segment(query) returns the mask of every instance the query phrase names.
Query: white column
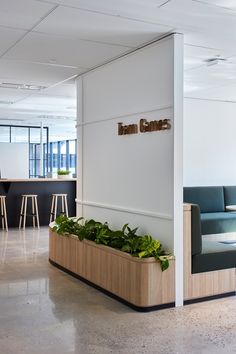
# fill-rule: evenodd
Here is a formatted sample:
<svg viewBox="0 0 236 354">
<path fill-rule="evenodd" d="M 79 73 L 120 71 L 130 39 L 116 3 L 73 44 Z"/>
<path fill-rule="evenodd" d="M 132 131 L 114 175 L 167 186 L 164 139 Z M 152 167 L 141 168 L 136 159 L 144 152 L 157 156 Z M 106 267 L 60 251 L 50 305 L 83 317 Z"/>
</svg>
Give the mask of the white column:
<svg viewBox="0 0 236 354">
<path fill-rule="evenodd" d="M 179 34 L 175 34 L 174 49 L 174 200 L 174 252 L 176 261 L 175 276 L 175 290 L 176 296 L 175 303 L 176 307 L 183 306 L 183 291 L 184 287 L 183 280 L 183 46 L 183 35 Z"/>
<path fill-rule="evenodd" d="M 40 128 L 40 158 L 39 173 L 40 176 L 43 176 L 43 124 L 41 121 Z"/>
</svg>

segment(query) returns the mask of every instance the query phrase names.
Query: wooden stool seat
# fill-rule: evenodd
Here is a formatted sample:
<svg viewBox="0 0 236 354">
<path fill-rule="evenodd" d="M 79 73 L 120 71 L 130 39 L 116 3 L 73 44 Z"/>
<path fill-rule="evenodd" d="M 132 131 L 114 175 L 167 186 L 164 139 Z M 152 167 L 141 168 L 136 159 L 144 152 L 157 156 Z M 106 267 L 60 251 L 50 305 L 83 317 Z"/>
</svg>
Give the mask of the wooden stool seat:
<svg viewBox="0 0 236 354">
<path fill-rule="evenodd" d="M 37 195 L 33 194 L 24 194 L 26 195 L 22 195 L 22 197 L 31 197 L 29 198 L 37 197 Z"/>
<path fill-rule="evenodd" d="M 23 220 L 23 229 L 25 229 L 26 220 L 26 216 L 28 215 L 32 216 L 33 220 L 33 227 L 35 227 L 35 220 L 37 224 L 38 229 L 39 227 L 39 219 L 38 210 L 37 195 L 35 194 L 23 194 L 22 197 L 21 208 L 20 215 L 19 228 L 21 228 L 22 222 Z M 28 198 L 31 198 L 32 208 L 32 212 L 31 214 L 27 214 L 27 206 Z"/>
<path fill-rule="evenodd" d="M 8 223 L 7 219 L 6 204 L 6 196 L 0 195 L 0 216 L 2 225 L 2 229 L 8 231 Z"/>
<path fill-rule="evenodd" d="M 58 213 L 57 208 L 58 202 L 58 198 L 61 198 L 61 210 L 60 214 L 65 215 L 68 217 L 68 211 L 67 198 L 67 194 L 54 194 L 56 193 L 52 194 L 52 201 L 50 215 L 50 223 L 56 219 Z"/>
</svg>

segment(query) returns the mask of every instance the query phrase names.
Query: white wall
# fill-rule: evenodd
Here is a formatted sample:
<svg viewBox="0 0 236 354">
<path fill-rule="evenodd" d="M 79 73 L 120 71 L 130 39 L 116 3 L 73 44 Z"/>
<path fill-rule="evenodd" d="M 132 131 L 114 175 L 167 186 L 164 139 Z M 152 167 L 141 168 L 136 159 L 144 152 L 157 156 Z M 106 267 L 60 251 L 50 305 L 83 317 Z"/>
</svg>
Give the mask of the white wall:
<svg viewBox="0 0 236 354">
<path fill-rule="evenodd" d="M 29 178 L 29 151 L 28 144 L 20 143 L 0 143 L 0 162 L 1 178 Z"/>
<path fill-rule="evenodd" d="M 184 108 L 184 186 L 219 185 L 236 185 L 236 104 L 228 102 L 226 102 L 192 99 L 185 99 Z"/>
<path fill-rule="evenodd" d="M 183 88 L 182 84 L 183 48 L 182 35 L 173 35 L 152 44 L 87 73 L 78 78 L 78 193 L 78 214 L 83 216 L 109 222 L 112 228 L 119 228 L 128 222 L 131 227 L 139 226 L 139 233 L 149 233 L 161 241 L 165 248 L 175 253 L 180 287 L 178 294 L 182 292 L 182 213 L 182 118 Z M 138 123 L 141 118 L 149 120 L 170 119 L 172 126 L 171 130 L 123 136 L 117 136 L 117 122 L 128 124 Z"/>
</svg>

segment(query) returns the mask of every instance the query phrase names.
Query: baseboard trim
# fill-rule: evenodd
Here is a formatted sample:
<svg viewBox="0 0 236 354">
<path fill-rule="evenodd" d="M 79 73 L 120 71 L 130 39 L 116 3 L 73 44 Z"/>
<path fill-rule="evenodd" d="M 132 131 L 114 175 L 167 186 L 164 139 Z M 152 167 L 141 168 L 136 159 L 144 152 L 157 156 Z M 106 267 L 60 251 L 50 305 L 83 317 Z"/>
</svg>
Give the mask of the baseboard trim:
<svg viewBox="0 0 236 354">
<path fill-rule="evenodd" d="M 184 305 L 187 305 L 201 302 L 214 300 L 227 297 L 234 296 L 236 295 L 236 291 L 231 291 L 233 292 L 229 292 L 215 295 L 209 296 L 198 298 L 188 300 L 184 300 Z"/>
</svg>

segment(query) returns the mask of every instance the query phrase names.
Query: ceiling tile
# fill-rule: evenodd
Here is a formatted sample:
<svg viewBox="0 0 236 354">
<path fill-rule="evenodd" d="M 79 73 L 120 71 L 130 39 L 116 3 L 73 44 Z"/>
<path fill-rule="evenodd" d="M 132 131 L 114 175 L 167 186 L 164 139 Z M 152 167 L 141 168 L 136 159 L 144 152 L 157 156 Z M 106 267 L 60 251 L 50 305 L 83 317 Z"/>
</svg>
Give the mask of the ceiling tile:
<svg viewBox="0 0 236 354">
<path fill-rule="evenodd" d="M 85 0 L 50 0 L 51 3 L 78 8 L 84 8 L 89 9 L 95 11 L 100 11 L 102 12 L 110 10 L 110 12 L 118 14 L 122 10 L 127 10 L 125 11 L 131 10 L 135 8 L 142 9 L 143 11 L 144 8 L 152 10 L 166 3 L 167 0 L 118 0 L 120 1 L 114 0 Z"/>
<path fill-rule="evenodd" d="M 184 70 L 187 71 L 187 70 L 191 70 L 198 67 L 202 65 L 202 60 L 198 58 L 189 57 L 185 56 L 184 59 Z"/>
<path fill-rule="evenodd" d="M 29 33 L 24 39 L 8 52 L 4 58 L 6 58 L 46 63 L 54 62 L 59 65 L 75 66 L 89 68 L 102 63 L 124 53 L 128 49 L 127 47 L 111 45 L 81 40 L 73 38 L 61 37 L 35 33 Z"/>
<path fill-rule="evenodd" d="M 203 4 L 220 7 L 224 9 L 231 10 L 236 10 L 236 4 L 235 0 L 226 0 L 228 1 L 222 0 L 192 0 Z"/>
<path fill-rule="evenodd" d="M 112 15 L 114 17 L 122 18 L 131 19 L 141 22 L 148 22 L 157 24 L 173 28 L 172 23 L 176 23 L 176 19 L 174 18 L 168 23 L 162 18 L 162 14 L 160 10 L 167 0 L 106 0 L 53 0 L 53 4 L 58 4 L 65 7 L 69 7 L 86 10 L 92 12 L 96 13 Z"/>
<path fill-rule="evenodd" d="M 76 106 L 76 101 L 75 97 L 71 97 L 53 96 L 52 95 L 48 96 L 45 94 L 35 94 L 25 99 L 24 101 L 20 102 L 19 106 L 23 106 L 28 105 L 31 107 L 35 107 L 36 106 L 41 108 L 39 109 L 49 109 L 53 111 L 57 111 L 59 107 L 65 111 L 68 111 L 69 114 L 74 113 Z M 73 111 L 71 108 L 69 107 L 73 107 Z"/>
<path fill-rule="evenodd" d="M 21 30 L 17 30 L 8 28 L 0 27 L 0 56 L 2 55 L 24 35 L 25 35 L 26 31 Z"/>
<path fill-rule="evenodd" d="M 235 14 L 218 7 L 207 6 L 199 2 L 187 0 L 156 1 L 140 0 L 88 0 L 54 0 L 54 2 L 68 6 L 72 6 L 85 9 L 114 15 L 129 18 L 156 23 L 178 29 L 182 28 L 185 30 L 205 30 L 214 33 L 226 32 L 230 35 L 230 31 L 235 27 Z M 212 26 L 208 26 L 210 22 Z"/>
<path fill-rule="evenodd" d="M 121 45 L 135 47 L 152 40 L 172 30 L 171 27 L 164 26 L 126 19 L 120 17 L 107 15 L 64 7 L 59 7 L 39 24 L 34 30 L 35 31 L 56 35 L 67 36 L 71 38 L 77 38 L 106 43 L 109 43 Z"/>
<path fill-rule="evenodd" d="M 236 47 L 231 43 L 234 43 L 234 33 L 236 33 L 236 19 L 235 22 L 235 30 L 230 35 L 226 35 L 226 36 L 222 34 L 213 35 L 207 32 L 208 31 L 200 32 L 186 32 L 184 36 L 184 40 L 185 44 L 194 46 L 199 47 L 204 47 L 210 49 L 211 49 L 216 53 L 221 53 L 221 55 L 228 57 L 235 55 L 236 55 Z"/>
<path fill-rule="evenodd" d="M 193 92 L 186 92 L 185 96 L 187 97 L 211 100 L 216 100 L 236 102 L 236 86 L 234 85 L 225 86 L 208 89 L 203 87 L 201 90 Z"/>
<path fill-rule="evenodd" d="M 40 19 L 54 7 L 54 5 L 45 2 L 41 2 L 34 0 L 0 0 L 0 25 L 5 26 L 23 29 L 29 29 L 35 25 Z"/>
<path fill-rule="evenodd" d="M 3 101 L 7 101 L 14 102 L 27 97 L 29 94 L 29 92 L 22 90 L 12 89 L 0 88 L 0 100 Z"/>
<path fill-rule="evenodd" d="M 59 96 L 68 97 L 72 97 L 76 98 L 76 86 L 75 82 L 72 84 L 67 84 L 67 80 L 66 83 L 54 86 L 44 90 L 43 93 L 48 95 L 49 96 Z"/>
<path fill-rule="evenodd" d="M 220 49 L 218 50 L 210 48 L 196 46 L 190 45 L 185 45 L 184 48 L 184 55 L 187 57 L 192 57 L 197 58 L 202 60 L 213 57 L 217 56 L 221 56 L 223 54 L 221 50 Z"/>
<path fill-rule="evenodd" d="M 235 84 L 236 78 L 236 63 L 225 62 L 227 63 L 221 63 L 214 65 L 209 66 L 205 64 L 189 71 L 185 72 L 185 94 L 191 92 L 192 98 L 195 93 L 197 98 L 202 93 L 205 98 L 209 97 L 205 95 L 207 89 L 208 93 L 222 87 L 230 87 Z M 226 91 L 221 91 L 224 92 L 224 98 L 225 100 Z"/>
<path fill-rule="evenodd" d="M 8 60 L 0 59 L 0 81 L 18 83 L 22 83 L 35 85 L 50 86 L 57 83 L 67 79 L 74 75 L 75 75 L 81 72 L 76 68 L 70 68 L 51 65 L 46 65 L 34 63 L 23 62 L 12 60 Z"/>
</svg>

